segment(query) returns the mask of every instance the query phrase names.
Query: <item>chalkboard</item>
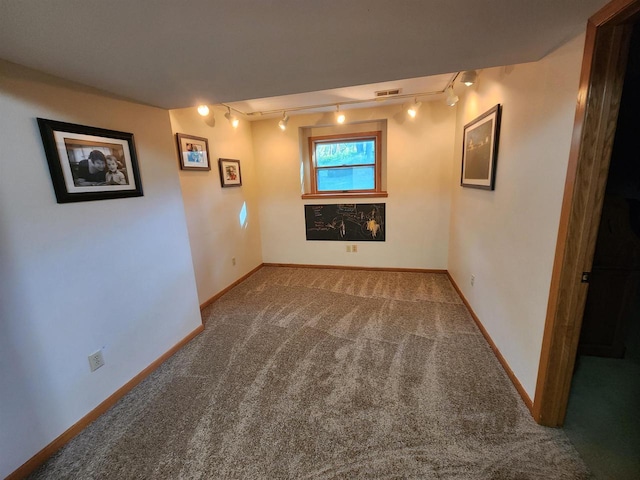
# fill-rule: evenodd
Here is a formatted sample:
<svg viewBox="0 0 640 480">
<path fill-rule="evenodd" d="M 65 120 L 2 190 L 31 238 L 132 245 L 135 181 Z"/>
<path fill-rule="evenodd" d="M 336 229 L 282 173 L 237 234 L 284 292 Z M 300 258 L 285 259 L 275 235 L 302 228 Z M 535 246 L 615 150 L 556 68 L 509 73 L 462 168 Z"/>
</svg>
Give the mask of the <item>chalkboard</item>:
<svg viewBox="0 0 640 480">
<path fill-rule="evenodd" d="M 306 240 L 360 241 L 372 241 L 381 242 L 385 241 L 385 204 L 331 204 L 327 205 L 304 205 L 305 210 Z"/>
</svg>

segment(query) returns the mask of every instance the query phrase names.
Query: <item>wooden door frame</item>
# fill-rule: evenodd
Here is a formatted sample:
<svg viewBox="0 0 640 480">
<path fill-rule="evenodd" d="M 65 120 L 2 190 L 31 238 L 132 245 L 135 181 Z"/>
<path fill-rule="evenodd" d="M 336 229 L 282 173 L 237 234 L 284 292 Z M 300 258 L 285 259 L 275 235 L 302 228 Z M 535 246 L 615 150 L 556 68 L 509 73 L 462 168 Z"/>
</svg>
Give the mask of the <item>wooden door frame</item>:
<svg viewBox="0 0 640 480">
<path fill-rule="evenodd" d="M 587 292 L 588 284 L 581 282 L 582 273 L 591 270 L 622 91 L 626 66 L 629 40 L 632 24 L 640 11 L 640 0 L 613 0 L 588 20 L 576 113 L 556 247 L 538 375 L 533 407 L 533 416 L 538 423 L 549 426 L 562 426 L 565 417 Z"/>
</svg>

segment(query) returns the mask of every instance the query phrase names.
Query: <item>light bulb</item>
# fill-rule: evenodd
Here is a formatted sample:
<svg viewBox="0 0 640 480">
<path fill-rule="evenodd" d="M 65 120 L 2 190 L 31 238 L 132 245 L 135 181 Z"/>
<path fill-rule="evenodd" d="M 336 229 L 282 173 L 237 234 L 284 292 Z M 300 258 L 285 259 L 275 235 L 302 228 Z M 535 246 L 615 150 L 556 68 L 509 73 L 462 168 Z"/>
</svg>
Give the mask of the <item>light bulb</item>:
<svg viewBox="0 0 640 480">
<path fill-rule="evenodd" d="M 235 115 L 231 114 L 231 110 L 228 106 L 228 111 L 229 112 L 225 113 L 225 116 L 228 120 L 229 121 L 233 128 L 237 128 L 239 124 L 239 120 L 238 119 Z"/>
<path fill-rule="evenodd" d="M 469 70 L 471 71 L 466 71 L 462 74 L 461 81 L 462 83 L 468 87 L 474 84 L 477 78 L 477 71 L 475 70 Z"/>
<path fill-rule="evenodd" d="M 279 121 L 278 125 L 281 130 L 286 130 L 287 124 L 290 116 L 286 115 L 286 112 L 283 112 L 283 116 L 281 120 Z"/>
<path fill-rule="evenodd" d="M 197 110 L 200 115 L 204 117 L 208 115 L 210 111 L 208 106 L 206 105 L 201 105 L 197 107 Z"/>
<path fill-rule="evenodd" d="M 416 101 L 408 108 L 407 112 L 408 114 L 411 118 L 415 118 L 420 107 L 421 107 L 422 103 Z"/>
<path fill-rule="evenodd" d="M 459 100 L 459 97 L 454 93 L 453 88 L 451 85 L 447 90 L 447 96 L 445 101 L 448 106 L 455 106 Z"/>
<path fill-rule="evenodd" d="M 346 118 L 344 114 L 340 111 L 340 107 L 341 106 L 337 105 L 336 115 L 336 119 L 337 123 L 342 124 L 344 123 Z"/>
</svg>

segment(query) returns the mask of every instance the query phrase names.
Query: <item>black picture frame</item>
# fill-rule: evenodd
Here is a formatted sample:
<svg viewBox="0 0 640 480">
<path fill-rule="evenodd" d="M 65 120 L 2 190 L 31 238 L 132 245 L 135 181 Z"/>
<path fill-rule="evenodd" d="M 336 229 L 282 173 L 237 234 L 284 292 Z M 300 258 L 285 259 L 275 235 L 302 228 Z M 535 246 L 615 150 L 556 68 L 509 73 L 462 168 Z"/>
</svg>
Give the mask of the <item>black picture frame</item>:
<svg viewBox="0 0 640 480">
<path fill-rule="evenodd" d="M 58 203 L 67 203 L 143 196 L 142 186 L 133 134 L 124 132 L 45 119 L 37 118 L 56 198 Z M 102 163 L 102 170 L 98 169 Z"/>
<path fill-rule="evenodd" d="M 461 174 L 461 186 L 475 188 L 491 190 L 495 190 L 495 182 L 502 108 L 499 103 L 486 112 L 465 125 L 463 133 L 463 150 Z"/>
<path fill-rule="evenodd" d="M 238 187 L 242 185 L 242 179 L 239 160 L 220 158 L 218 162 L 219 164 L 219 169 L 221 185 L 223 188 L 228 187 Z"/>
<path fill-rule="evenodd" d="M 211 170 L 211 166 L 208 142 L 207 138 L 189 135 L 185 134 L 177 133 L 176 136 L 178 147 L 180 168 L 184 170 L 196 170 L 207 171 Z"/>
</svg>

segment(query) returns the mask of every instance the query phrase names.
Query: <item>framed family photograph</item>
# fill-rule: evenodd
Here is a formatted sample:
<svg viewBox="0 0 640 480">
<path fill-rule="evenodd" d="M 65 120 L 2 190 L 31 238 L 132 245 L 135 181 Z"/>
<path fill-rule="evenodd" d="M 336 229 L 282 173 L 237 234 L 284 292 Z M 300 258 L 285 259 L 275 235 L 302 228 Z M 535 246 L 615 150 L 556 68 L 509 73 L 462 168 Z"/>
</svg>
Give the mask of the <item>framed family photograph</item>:
<svg viewBox="0 0 640 480">
<path fill-rule="evenodd" d="M 497 104 L 489 110 L 464 126 L 464 137 L 461 180 L 461 186 L 469 187 L 494 190 L 498 149 L 501 114 L 501 105 Z"/>
<path fill-rule="evenodd" d="M 221 183 L 221 187 L 230 187 L 241 186 L 242 182 L 240 166 L 240 160 L 227 159 L 219 158 L 219 167 Z"/>
<path fill-rule="evenodd" d="M 53 184 L 56 197 L 58 203 L 65 203 L 139 196 L 143 196 L 140 174 L 134 142 L 133 134 L 129 133 L 38 118 L 38 123 Z"/>
<path fill-rule="evenodd" d="M 211 169 L 208 142 L 207 138 L 193 136 L 177 133 L 177 139 L 180 163 L 181 170 L 203 170 L 207 171 Z"/>
</svg>

